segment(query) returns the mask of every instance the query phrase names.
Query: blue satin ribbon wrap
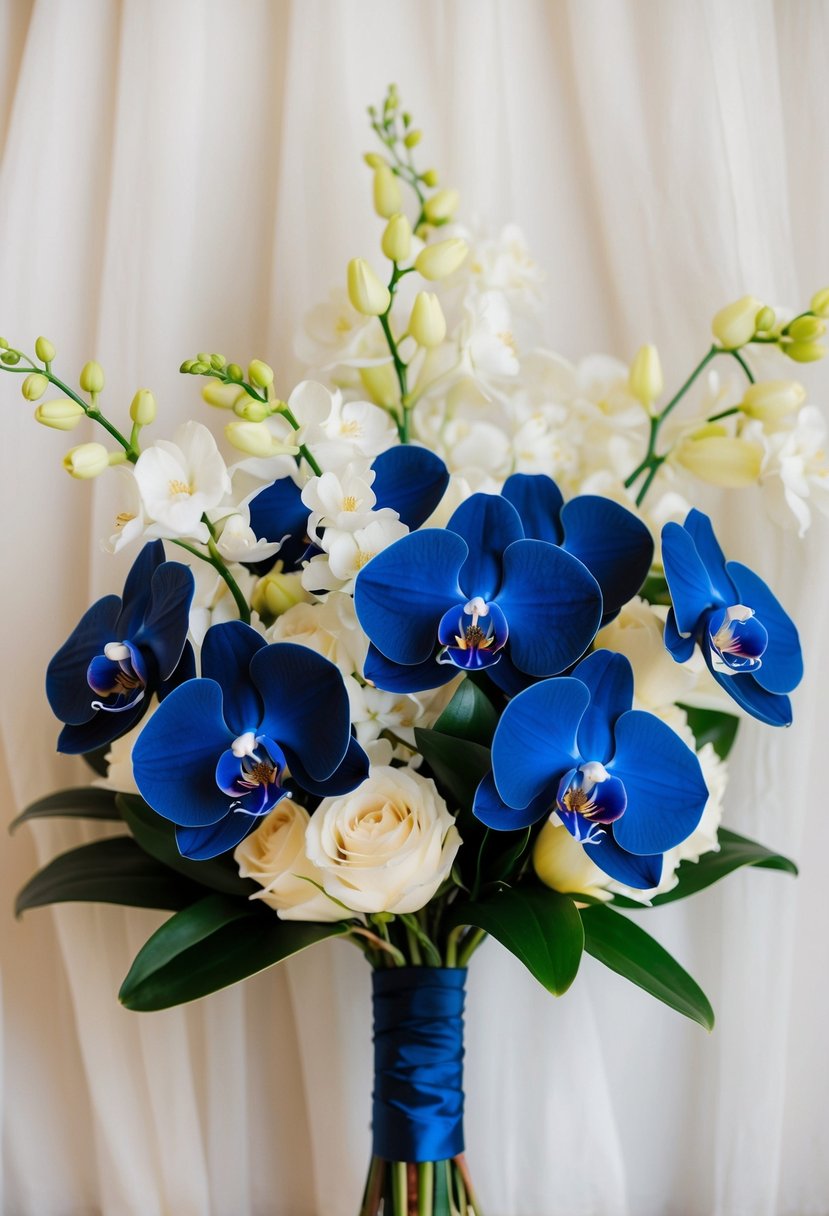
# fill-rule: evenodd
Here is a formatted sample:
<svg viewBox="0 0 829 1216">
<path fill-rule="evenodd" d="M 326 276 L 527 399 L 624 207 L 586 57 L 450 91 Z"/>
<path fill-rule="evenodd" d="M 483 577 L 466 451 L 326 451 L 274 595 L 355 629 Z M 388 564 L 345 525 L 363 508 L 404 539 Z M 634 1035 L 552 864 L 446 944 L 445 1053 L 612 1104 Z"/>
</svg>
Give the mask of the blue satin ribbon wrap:
<svg viewBox="0 0 829 1216">
<path fill-rule="evenodd" d="M 463 1152 L 463 1016 L 466 969 L 421 966 L 373 971 L 375 1089 L 373 1097 L 373 1155 L 390 1161 L 409 1162 L 435 1162 L 449 1159 Z"/>
</svg>

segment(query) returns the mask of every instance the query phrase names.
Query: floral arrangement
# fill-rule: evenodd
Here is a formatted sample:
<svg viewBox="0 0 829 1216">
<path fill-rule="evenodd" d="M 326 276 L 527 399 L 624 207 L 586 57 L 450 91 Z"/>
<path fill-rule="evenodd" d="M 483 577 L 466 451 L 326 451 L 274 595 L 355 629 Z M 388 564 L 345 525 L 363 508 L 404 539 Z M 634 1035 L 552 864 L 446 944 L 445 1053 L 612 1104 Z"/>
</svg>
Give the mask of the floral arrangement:
<svg viewBox="0 0 829 1216">
<path fill-rule="evenodd" d="M 374 970 L 376 1069 L 373 1154 L 361 1213 L 480 1213 L 463 1156 L 461 1042 L 464 968 L 488 935 L 513 952 L 552 994 L 570 987 L 584 951 L 709 1030 L 714 1013 L 696 982 L 638 923 L 640 910 L 688 896 L 746 864 L 796 872 L 792 862 L 721 826 L 728 756 L 741 717 L 787 726 L 802 666 L 796 626 L 760 576 L 722 553 L 710 518 L 694 506 L 703 482 L 732 489 L 760 485 L 773 520 L 802 532 L 828 500 L 824 422 L 797 380 L 757 377 L 771 356 L 803 363 L 823 357 L 829 288 L 796 316 L 747 295 L 714 316 L 710 349 L 667 401 L 656 348 L 644 345 L 629 366 L 598 355 L 574 366 L 538 345 L 542 279 L 515 226 L 492 236 L 458 223 L 459 196 L 413 160 L 421 138 L 393 88 L 369 119 L 383 151 L 368 153 L 386 273 L 355 257 L 340 289 L 307 317 L 298 350 L 313 375 L 281 398 L 273 369 L 260 358 L 243 367 L 216 353 L 198 353 L 180 371 L 204 379 L 203 400 L 226 418 L 223 437 L 239 457 L 228 465 L 209 427 L 197 420 L 146 443 L 157 402 L 145 388 L 131 400 L 129 434 L 103 411 L 104 373 L 96 361 L 83 366 L 77 391 L 55 375 L 55 347 L 41 336 L 32 358 L 2 340 L 1 370 L 18 375 L 39 423 L 66 432 L 88 417 L 107 434 L 69 449 L 63 467 L 81 481 L 116 470 L 124 500 L 107 548 L 138 550 L 122 591 L 95 602 L 48 665 L 45 691 L 61 727 L 58 750 L 86 756 L 98 776 L 92 785 L 42 798 L 17 821 L 61 814 L 116 821 L 127 830 L 55 858 L 19 894 L 18 910 L 71 898 L 155 907 L 172 913 L 136 956 L 119 995 L 129 1009 L 154 1010 L 210 994 L 330 937 L 357 945 Z"/>
</svg>

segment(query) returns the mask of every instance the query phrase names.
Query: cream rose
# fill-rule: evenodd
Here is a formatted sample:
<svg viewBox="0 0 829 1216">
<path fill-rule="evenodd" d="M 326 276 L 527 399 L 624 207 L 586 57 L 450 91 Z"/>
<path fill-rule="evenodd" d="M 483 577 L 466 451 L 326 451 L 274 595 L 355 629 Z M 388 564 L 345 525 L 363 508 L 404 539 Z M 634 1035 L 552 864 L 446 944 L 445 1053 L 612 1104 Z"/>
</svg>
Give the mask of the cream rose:
<svg viewBox="0 0 829 1216">
<path fill-rule="evenodd" d="M 532 858 L 535 872 L 544 884 L 561 893 L 586 896 L 604 901 L 611 900 L 611 892 L 607 889 L 611 883 L 610 878 L 591 859 L 588 848 L 583 847 L 553 815 L 544 825 L 536 840 Z"/>
<path fill-rule="evenodd" d="M 448 875 L 461 842 L 454 820 L 432 781 L 411 769 L 380 766 L 355 791 L 345 796 L 323 800 L 307 827 L 306 848 L 310 861 L 318 867 L 325 892 L 357 912 L 411 913 L 425 906 Z"/>
<path fill-rule="evenodd" d="M 307 811 L 289 798 L 285 796 L 261 822 L 257 829 L 237 846 L 234 855 L 241 877 L 252 879 L 264 888 L 252 895 L 251 899 L 261 899 L 276 911 L 280 919 L 325 922 L 343 919 L 347 914 L 319 890 L 322 878 L 306 855 L 305 839 L 310 817 Z"/>
</svg>

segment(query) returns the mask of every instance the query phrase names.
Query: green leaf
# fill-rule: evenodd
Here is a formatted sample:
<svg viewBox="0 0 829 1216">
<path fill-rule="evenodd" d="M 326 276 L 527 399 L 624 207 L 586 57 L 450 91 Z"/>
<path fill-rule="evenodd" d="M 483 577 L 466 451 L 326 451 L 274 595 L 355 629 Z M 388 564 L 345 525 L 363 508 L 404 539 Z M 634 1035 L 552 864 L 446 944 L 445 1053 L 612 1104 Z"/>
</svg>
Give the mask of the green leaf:
<svg viewBox="0 0 829 1216">
<path fill-rule="evenodd" d="M 655 897 L 650 906 L 660 906 L 693 895 L 718 881 L 737 869 L 747 866 L 777 870 L 797 876 L 798 872 L 796 864 L 788 858 L 772 851 L 758 843 L 721 827 L 718 833 L 720 849 L 702 855 L 697 862 L 683 861 L 677 869 L 678 884 L 669 891 Z M 641 904 L 616 896 L 613 902 L 619 905 L 632 908 L 642 908 Z"/>
<path fill-rule="evenodd" d="M 414 728 L 417 746 L 442 789 L 462 809 L 471 810 L 477 786 L 490 769 L 491 765 L 489 749 L 473 741 L 455 738 L 432 729 Z"/>
<path fill-rule="evenodd" d="M 645 581 L 639 593 L 640 597 L 644 599 L 653 605 L 662 605 L 669 606 L 672 602 L 665 577 L 661 574 L 651 574 Z"/>
<path fill-rule="evenodd" d="M 117 804 L 124 821 L 143 850 L 173 870 L 208 888 L 227 894 L 248 897 L 262 888 L 254 882 L 240 877 L 237 865 L 229 854 L 205 861 L 195 861 L 182 857 L 176 843 L 174 825 L 153 811 L 143 799 L 136 795 L 118 794 Z"/>
<path fill-rule="evenodd" d="M 434 730 L 445 735 L 468 740 L 488 747 L 491 743 L 498 720 L 497 712 L 486 695 L 468 676 L 460 685 L 447 706 L 434 724 Z"/>
<path fill-rule="evenodd" d="M 165 922 L 142 947 L 121 987 L 119 999 L 128 1008 L 139 1011 L 159 1010 L 194 1000 L 244 979 L 316 943 L 346 933 L 348 926 L 341 923 L 325 924 L 279 920 L 271 909 L 261 909 L 223 895 L 215 894 L 199 900 Z"/>
<path fill-rule="evenodd" d="M 111 790 L 93 786 L 91 787 L 77 787 L 59 791 L 38 800 L 26 807 L 8 826 L 11 833 L 22 823 L 43 818 L 66 817 L 118 821 L 120 817 L 116 804 L 116 794 Z"/>
<path fill-rule="evenodd" d="M 577 973 L 584 943 L 584 932 L 579 914 L 571 898 L 544 887 L 524 886 L 499 892 L 480 901 L 459 903 L 451 906 L 447 918 L 447 926 L 471 925 L 488 933 L 514 954 L 546 989 L 555 995 L 560 995 L 568 989 Z"/>
<path fill-rule="evenodd" d="M 689 725 L 694 735 L 698 749 L 710 741 L 721 759 L 726 759 L 735 741 L 740 720 L 733 714 L 706 709 L 701 709 L 681 704 L 677 706 L 686 713 Z"/>
<path fill-rule="evenodd" d="M 708 999 L 694 980 L 659 943 L 632 921 L 605 905 L 583 909 L 581 914 L 585 935 L 585 950 L 600 962 L 685 1016 L 697 1022 L 710 1031 L 714 1024 L 714 1014 Z"/>
<path fill-rule="evenodd" d="M 131 837 L 122 836 L 94 842 L 61 854 L 36 874 L 23 888 L 17 898 L 15 909 L 17 916 L 27 909 L 58 902 L 77 901 L 101 902 L 142 907 L 178 910 L 185 907 L 201 894 L 202 890 L 148 856 Z"/>
</svg>

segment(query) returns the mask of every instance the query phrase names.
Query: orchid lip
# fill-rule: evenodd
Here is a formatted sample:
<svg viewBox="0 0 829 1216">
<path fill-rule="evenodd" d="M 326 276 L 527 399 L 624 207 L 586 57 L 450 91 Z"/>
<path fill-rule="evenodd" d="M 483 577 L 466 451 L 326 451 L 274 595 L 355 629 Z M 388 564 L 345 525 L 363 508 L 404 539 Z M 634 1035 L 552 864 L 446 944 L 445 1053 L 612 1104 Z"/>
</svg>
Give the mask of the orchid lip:
<svg viewBox="0 0 829 1216">
<path fill-rule="evenodd" d="M 442 616 L 438 629 L 438 639 L 442 647 L 437 659 L 439 663 L 451 664 L 465 670 L 486 668 L 498 662 L 509 635 L 506 617 L 497 603 L 484 601 L 479 595 L 464 604 L 456 604 Z"/>
<path fill-rule="evenodd" d="M 257 817 L 269 812 L 288 791 L 280 784 L 286 765 L 286 758 L 279 745 L 267 736 L 248 731 L 236 738 L 228 749 L 221 754 L 216 766 L 215 776 L 218 787 L 233 800 L 228 810 Z"/>
<path fill-rule="evenodd" d="M 140 650 L 129 642 L 114 641 L 106 644 L 102 653 L 92 659 L 87 669 L 87 682 L 91 690 L 99 696 L 91 702 L 92 709 L 115 713 L 131 709 L 144 698 L 148 680 L 146 664 Z"/>
<path fill-rule="evenodd" d="M 712 664 L 715 671 L 730 676 L 744 672 L 754 672 L 762 666 L 762 657 L 768 647 L 768 633 L 752 608 L 738 603 L 719 610 L 708 619 L 707 632 Z"/>
<path fill-rule="evenodd" d="M 598 842 L 605 834 L 607 826 L 621 818 L 627 808 L 627 793 L 621 780 L 611 775 L 599 761 L 588 761 L 564 774 L 560 781 L 556 799 L 556 810 L 563 824 L 575 839 L 585 844 Z"/>
</svg>

